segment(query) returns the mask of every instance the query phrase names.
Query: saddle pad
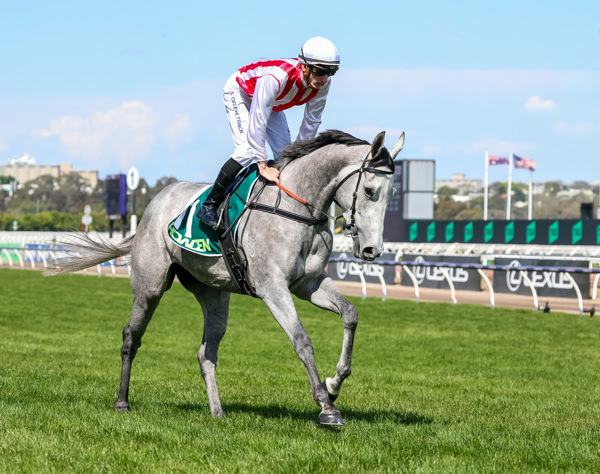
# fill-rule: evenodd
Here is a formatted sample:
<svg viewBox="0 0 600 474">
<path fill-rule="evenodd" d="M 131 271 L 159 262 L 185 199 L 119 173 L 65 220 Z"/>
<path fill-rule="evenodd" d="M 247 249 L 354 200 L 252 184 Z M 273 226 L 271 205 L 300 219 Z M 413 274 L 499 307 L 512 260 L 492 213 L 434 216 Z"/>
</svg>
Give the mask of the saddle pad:
<svg viewBox="0 0 600 474">
<path fill-rule="evenodd" d="M 221 247 L 219 241 L 219 234 L 210 227 L 200 222 L 196 214 L 213 186 L 209 186 L 200 191 L 177 217 L 168 226 L 168 233 L 171 240 L 184 249 L 205 256 L 221 256 Z M 239 217 L 258 177 L 258 167 L 254 165 L 247 169 L 246 173 L 237 179 L 233 186 L 233 190 L 229 202 L 229 222 L 233 222 Z M 234 233 L 237 227 L 237 223 L 232 230 Z"/>
</svg>

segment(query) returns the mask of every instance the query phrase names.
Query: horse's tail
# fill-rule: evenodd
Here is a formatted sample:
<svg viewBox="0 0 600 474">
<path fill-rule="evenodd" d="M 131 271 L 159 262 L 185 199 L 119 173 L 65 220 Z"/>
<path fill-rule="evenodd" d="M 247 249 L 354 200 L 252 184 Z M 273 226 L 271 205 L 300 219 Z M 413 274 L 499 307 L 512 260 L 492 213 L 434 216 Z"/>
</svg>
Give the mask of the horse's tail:
<svg viewBox="0 0 600 474">
<path fill-rule="evenodd" d="M 94 266 L 126 255 L 130 253 L 132 248 L 135 235 L 129 237 L 116 244 L 111 243 L 107 239 L 100 237 L 96 240 L 83 233 L 72 234 L 73 239 L 68 242 L 61 242 L 68 250 L 77 252 L 77 255 L 70 255 L 53 260 L 43 273 L 46 276 L 60 275 L 80 271 Z"/>
</svg>

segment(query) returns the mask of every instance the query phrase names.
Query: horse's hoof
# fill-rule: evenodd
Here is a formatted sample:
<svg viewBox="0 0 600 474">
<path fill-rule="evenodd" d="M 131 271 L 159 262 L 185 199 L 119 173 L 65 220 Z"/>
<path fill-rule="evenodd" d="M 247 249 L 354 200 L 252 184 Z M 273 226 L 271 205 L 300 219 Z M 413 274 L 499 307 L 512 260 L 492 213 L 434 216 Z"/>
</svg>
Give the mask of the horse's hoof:
<svg viewBox="0 0 600 474">
<path fill-rule="evenodd" d="M 320 423 L 324 425 L 337 426 L 344 426 L 344 422 L 341 416 L 339 411 L 334 411 L 330 412 L 320 412 L 319 417 Z"/>
<path fill-rule="evenodd" d="M 115 403 L 115 410 L 119 412 L 128 412 L 129 410 L 129 404 L 126 402 L 119 402 L 119 401 Z"/>
</svg>

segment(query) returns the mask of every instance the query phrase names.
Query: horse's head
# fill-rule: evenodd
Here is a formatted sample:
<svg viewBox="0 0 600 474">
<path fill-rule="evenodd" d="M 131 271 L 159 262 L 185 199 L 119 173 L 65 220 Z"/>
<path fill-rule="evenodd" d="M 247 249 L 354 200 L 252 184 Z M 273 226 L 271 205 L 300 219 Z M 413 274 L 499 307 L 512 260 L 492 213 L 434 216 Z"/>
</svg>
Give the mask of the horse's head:
<svg viewBox="0 0 600 474">
<path fill-rule="evenodd" d="M 347 185 L 343 207 L 347 230 L 349 230 L 353 240 L 353 253 L 355 257 L 370 262 L 383 253 L 383 228 L 386 208 L 393 195 L 394 189 L 394 159 L 401 150 L 404 143 L 404 132 L 390 152 L 384 147 L 385 132 L 381 132 L 376 137 L 367 156 L 363 160 L 360 168 L 351 173 L 357 175 L 357 181 L 349 180 L 351 184 Z M 354 193 L 348 192 L 354 185 Z M 342 205 L 342 200 L 338 196 L 338 200 Z"/>
</svg>

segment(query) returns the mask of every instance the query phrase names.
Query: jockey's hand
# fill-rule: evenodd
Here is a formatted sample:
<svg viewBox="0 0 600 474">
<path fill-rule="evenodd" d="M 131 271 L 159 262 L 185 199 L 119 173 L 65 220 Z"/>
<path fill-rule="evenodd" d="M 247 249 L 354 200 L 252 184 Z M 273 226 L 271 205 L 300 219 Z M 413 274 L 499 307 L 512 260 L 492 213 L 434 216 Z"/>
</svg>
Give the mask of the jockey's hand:
<svg viewBox="0 0 600 474">
<path fill-rule="evenodd" d="M 266 162 L 258 162 L 259 174 L 267 180 L 274 183 L 279 184 L 279 170 L 268 166 Z"/>
</svg>

